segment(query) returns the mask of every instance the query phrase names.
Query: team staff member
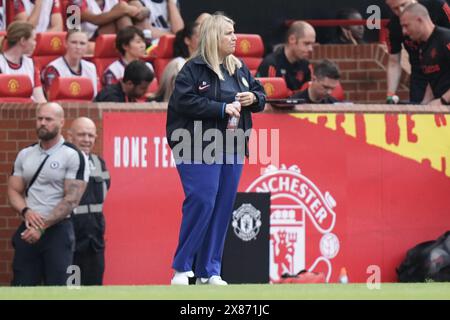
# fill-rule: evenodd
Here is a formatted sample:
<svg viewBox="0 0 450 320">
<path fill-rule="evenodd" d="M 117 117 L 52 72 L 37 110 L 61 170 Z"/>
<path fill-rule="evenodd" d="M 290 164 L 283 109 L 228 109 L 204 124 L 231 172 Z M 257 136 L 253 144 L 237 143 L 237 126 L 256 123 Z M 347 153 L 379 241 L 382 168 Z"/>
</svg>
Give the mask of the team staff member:
<svg viewBox="0 0 450 320">
<path fill-rule="evenodd" d="M 401 56 L 402 44 L 408 53 L 411 67 L 410 88 L 410 102 L 419 104 L 423 100 L 427 84 L 427 80 L 420 67 L 419 54 L 419 44 L 410 37 L 403 34 L 400 22 L 399 17 L 403 10 L 409 5 L 418 1 L 412 0 L 386 0 L 386 4 L 390 7 L 394 14 L 388 25 L 388 30 L 387 45 L 389 53 L 389 57 L 387 69 L 387 102 L 392 103 L 392 98 L 395 94 L 398 88 L 402 72 L 401 61 Z M 450 28 L 450 8 L 448 4 L 445 0 L 422 0 L 418 2 L 427 8 L 434 23 L 439 26 Z"/>
<path fill-rule="evenodd" d="M 32 98 L 35 102 L 40 103 L 47 102 L 43 92 L 39 71 L 35 66 L 33 61 L 30 57 L 36 46 L 36 34 L 32 25 L 27 22 L 15 21 L 8 26 L 6 38 L 2 42 L 2 52 L 0 55 L 0 73 L 9 74 L 26 74 L 30 79 L 33 87 Z M 3 50 L 6 42 L 8 46 L 7 50 Z"/>
<path fill-rule="evenodd" d="M 118 82 L 118 83 L 104 87 L 94 100 L 96 102 L 135 102 L 146 94 L 148 87 L 155 77 L 153 71 L 148 68 L 147 64 L 137 59 L 126 66 L 123 79 Z"/>
<path fill-rule="evenodd" d="M 404 33 L 413 40 L 420 44 L 420 61 L 422 70 L 428 82 L 428 86 L 424 98 L 423 103 L 433 105 L 450 105 L 450 30 L 448 29 L 435 26 L 432 21 L 426 8 L 420 4 L 416 3 L 409 6 L 405 9 L 400 18 L 401 23 Z"/>
<path fill-rule="evenodd" d="M 75 241 L 72 221 L 68 219 L 73 209 L 77 207 L 88 181 L 89 170 L 85 162 L 85 156 L 72 144 L 65 142 L 61 134 L 61 130 L 64 124 L 64 112 L 60 105 L 52 102 L 38 106 L 37 111 L 36 131 L 39 138 L 39 142 L 23 149 L 19 153 L 15 162 L 12 174 L 8 182 L 8 195 L 11 206 L 23 217 L 24 221 L 14 235 L 12 241 L 15 252 L 13 260 L 13 276 L 12 285 L 16 286 L 55 285 L 66 285 L 67 275 L 67 269 L 72 263 Z"/>
<path fill-rule="evenodd" d="M 105 245 L 104 239 L 105 225 L 105 221 L 103 213 L 103 206 L 107 192 L 110 186 L 110 176 L 107 170 L 105 162 L 102 158 L 92 152 L 95 142 L 97 136 L 95 123 L 90 119 L 85 117 L 81 117 L 74 120 L 69 131 L 69 141 L 72 143 L 88 156 L 88 162 L 90 170 L 90 175 L 87 187 L 78 207 L 74 210 L 72 218 L 74 226 L 76 242 L 76 247 L 73 264 L 80 267 L 81 275 L 81 285 L 102 285 L 105 265 L 104 251 Z"/>
<path fill-rule="evenodd" d="M 202 134 L 209 129 L 218 129 L 226 141 L 227 123 L 231 116 L 239 117 L 238 127 L 246 131 L 252 127 L 251 112 L 263 111 L 265 104 L 264 88 L 251 75 L 248 69 L 233 55 L 236 45 L 236 36 L 234 32 L 234 21 L 222 15 L 215 14 L 205 20 L 201 26 L 199 48 L 196 55 L 187 62 L 176 78 L 175 88 L 168 105 L 167 124 L 167 135 L 171 149 L 182 147 L 186 152 L 181 154 L 174 151 L 174 155 L 185 194 L 183 205 L 183 214 L 178 244 L 172 266 L 175 271 L 171 284 L 187 285 L 194 268 L 198 284 L 227 285 L 220 277 L 224 243 L 242 169 L 242 164 L 237 163 L 239 159 L 243 159 L 243 154 L 233 152 L 227 148 L 221 152 L 216 150 L 215 159 L 197 158 L 198 151 L 207 153 L 207 143 L 190 154 L 187 150 L 196 147 L 196 143 L 189 143 L 188 139 L 182 139 L 181 143 L 176 137 L 178 131 L 189 132 L 191 139 Z M 243 144 L 247 145 L 247 139 L 242 139 L 238 148 L 243 151 Z M 234 103 L 236 95 L 239 103 Z"/>
<path fill-rule="evenodd" d="M 329 60 L 323 60 L 314 66 L 314 74 L 311 82 L 307 89 L 304 90 L 293 95 L 292 98 L 303 99 L 305 103 L 312 104 L 330 104 L 334 103 L 338 101 L 337 99 L 331 96 L 331 94 L 336 87 L 338 86 L 340 77 L 340 73 L 337 66 Z"/>
<path fill-rule="evenodd" d="M 284 77 L 288 88 L 293 91 L 299 91 L 303 84 L 311 80 L 311 68 L 308 60 L 311 56 L 316 38 L 316 34 L 314 28 L 306 22 L 302 21 L 298 21 L 293 23 L 287 32 L 285 45 L 268 55 L 263 61 L 259 67 L 257 73 L 257 77 Z"/>
</svg>

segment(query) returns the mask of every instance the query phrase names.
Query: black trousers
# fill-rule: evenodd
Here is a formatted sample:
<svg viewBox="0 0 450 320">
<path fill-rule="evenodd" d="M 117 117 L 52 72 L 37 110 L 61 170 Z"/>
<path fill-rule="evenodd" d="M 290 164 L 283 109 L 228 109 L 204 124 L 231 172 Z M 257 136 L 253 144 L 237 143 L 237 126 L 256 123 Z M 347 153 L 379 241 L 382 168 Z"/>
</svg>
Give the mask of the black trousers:
<svg viewBox="0 0 450 320">
<path fill-rule="evenodd" d="M 79 266 L 81 273 L 81 285 L 102 285 L 105 266 L 104 250 L 99 251 L 89 250 L 84 252 L 80 252 L 76 251 L 74 255 L 74 259 L 73 264 Z"/>
<path fill-rule="evenodd" d="M 68 276 L 67 269 L 72 264 L 75 245 L 75 237 L 72 222 L 68 218 L 47 229 L 38 242 L 30 244 L 21 239 L 21 234 L 26 228 L 24 223 L 21 224 L 12 239 L 12 243 L 15 250 L 13 261 L 13 275 L 12 286 L 33 286 L 40 285 L 61 286 L 66 285 Z"/>
<path fill-rule="evenodd" d="M 420 104 L 423 100 L 428 82 L 425 76 L 421 71 L 412 70 L 410 80 L 410 95 L 409 93 L 411 103 Z"/>
</svg>

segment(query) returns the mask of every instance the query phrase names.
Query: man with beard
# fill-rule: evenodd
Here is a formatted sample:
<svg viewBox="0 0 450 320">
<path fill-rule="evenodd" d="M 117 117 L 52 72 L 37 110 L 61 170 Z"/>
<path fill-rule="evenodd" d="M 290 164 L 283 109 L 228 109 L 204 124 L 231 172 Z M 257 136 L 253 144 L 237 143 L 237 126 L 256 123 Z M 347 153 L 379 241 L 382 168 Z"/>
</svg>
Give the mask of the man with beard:
<svg viewBox="0 0 450 320">
<path fill-rule="evenodd" d="M 75 240 L 72 223 L 69 218 L 72 211 L 77 207 L 88 181 L 89 172 L 84 155 L 72 144 L 65 142 L 61 134 L 61 130 L 64 124 L 64 111 L 58 103 L 46 103 L 37 108 L 36 130 L 39 139 L 38 143 L 25 148 L 20 151 L 14 164 L 13 172 L 8 181 L 8 195 L 11 206 L 22 216 L 23 222 L 19 227 L 13 237 L 12 241 L 15 252 L 13 262 L 13 286 L 60 285 L 66 285 L 68 268 L 72 263 Z"/>
</svg>

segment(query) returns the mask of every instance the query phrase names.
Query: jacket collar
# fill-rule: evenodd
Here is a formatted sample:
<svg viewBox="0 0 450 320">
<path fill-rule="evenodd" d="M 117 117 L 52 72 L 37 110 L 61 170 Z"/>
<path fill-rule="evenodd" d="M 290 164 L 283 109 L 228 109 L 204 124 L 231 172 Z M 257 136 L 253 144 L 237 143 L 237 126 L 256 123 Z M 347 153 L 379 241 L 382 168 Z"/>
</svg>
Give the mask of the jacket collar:
<svg viewBox="0 0 450 320">
<path fill-rule="evenodd" d="M 204 59 L 199 55 L 193 58 L 192 59 L 193 63 L 198 64 L 204 65 L 208 64 L 204 61 Z"/>
</svg>

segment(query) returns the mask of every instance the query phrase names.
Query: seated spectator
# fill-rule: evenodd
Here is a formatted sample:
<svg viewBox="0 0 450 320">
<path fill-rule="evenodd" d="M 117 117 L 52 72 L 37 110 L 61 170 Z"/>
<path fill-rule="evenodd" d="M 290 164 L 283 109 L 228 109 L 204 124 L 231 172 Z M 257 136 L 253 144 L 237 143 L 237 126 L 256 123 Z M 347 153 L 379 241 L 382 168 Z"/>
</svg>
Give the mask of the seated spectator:
<svg viewBox="0 0 450 320">
<path fill-rule="evenodd" d="M 400 15 L 400 23 L 404 34 L 420 45 L 420 67 L 428 82 L 422 104 L 435 105 L 450 105 L 450 29 L 442 27 L 436 26 L 433 22 L 426 7 L 419 3 L 413 3 L 406 7 Z"/>
<path fill-rule="evenodd" d="M 256 77 L 284 77 L 288 88 L 293 91 L 299 91 L 304 83 L 308 82 L 311 78 L 311 73 L 309 59 L 313 51 L 313 46 L 315 42 L 316 36 L 314 28 L 306 22 L 302 21 L 295 21 L 287 31 L 285 44 L 272 53 L 265 57 L 258 69 Z"/>
<path fill-rule="evenodd" d="M 34 30 L 33 25 L 27 22 L 15 21 L 8 26 L 6 38 L 2 41 L 2 46 L 3 48 L 6 41 L 8 47 L 0 56 L 0 73 L 9 74 L 25 74 L 29 76 L 33 87 L 32 99 L 38 103 L 42 103 L 46 101 L 42 88 L 39 71 L 35 66 L 33 60 L 29 57 L 36 46 L 36 34 Z"/>
<path fill-rule="evenodd" d="M 125 68 L 130 62 L 141 59 L 146 55 L 146 50 L 145 39 L 142 31 L 136 27 L 130 26 L 119 31 L 116 38 L 116 47 L 119 52 L 121 57 L 106 68 L 103 74 L 101 82 L 103 86 L 114 84 L 118 82 L 123 77 Z M 146 64 L 153 72 L 153 66 L 149 63 Z"/>
<path fill-rule="evenodd" d="M 365 43 L 364 38 L 364 25 L 352 25 L 348 26 L 341 26 L 337 27 L 336 33 L 337 33 L 335 38 L 331 43 L 340 44 L 361 44 Z M 343 9 L 338 12 L 336 19 L 343 20 L 362 20 L 363 18 L 361 14 L 355 9 L 351 8 L 346 8 L 348 9 Z"/>
<path fill-rule="evenodd" d="M 199 33 L 200 25 L 196 23 L 188 23 L 184 28 L 176 33 L 173 49 L 174 57 L 180 57 L 186 59 L 192 56 L 197 49 L 199 44 Z"/>
<path fill-rule="evenodd" d="M 94 41 L 98 34 L 113 34 L 126 27 L 131 26 L 135 23 L 140 23 L 148 18 L 151 13 L 147 10 L 141 10 L 135 6 L 124 1 L 116 0 L 105 0 L 101 1 L 91 0 L 70 0 L 70 4 L 79 6 L 81 11 L 81 29 L 87 33 L 90 41 Z"/>
<path fill-rule="evenodd" d="M 104 87 L 94 100 L 96 102 L 136 102 L 138 99 L 143 97 L 147 91 L 150 84 L 154 80 L 154 75 L 153 71 L 149 69 L 145 63 L 137 59 L 126 66 L 123 78 L 118 83 Z"/>
<path fill-rule="evenodd" d="M 137 1 L 132 1 L 134 5 L 140 7 L 142 6 L 150 10 L 150 22 L 153 28 L 152 31 L 152 38 L 158 38 L 166 34 L 174 34 L 180 30 L 184 28 L 184 22 L 181 16 L 178 6 L 178 0 L 160 0 L 156 1 L 152 0 L 141 0 Z"/>
<path fill-rule="evenodd" d="M 152 95 L 151 95 L 147 101 L 168 102 L 171 95 L 173 91 L 175 85 L 175 81 L 176 77 L 183 66 L 185 64 L 186 60 L 180 57 L 174 59 L 166 66 L 159 82 L 159 86 L 157 91 Z"/>
<path fill-rule="evenodd" d="M 88 38 L 86 33 L 78 30 L 71 30 L 67 33 L 66 40 L 66 54 L 62 57 L 57 58 L 48 64 L 41 74 L 41 78 L 45 93 L 47 93 L 54 79 L 58 77 L 85 77 L 91 79 L 94 90 L 94 98 L 97 93 L 97 78 L 96 65 L 81 58 L 86 54 L 88 46 Z"/>
<path fill-rule="evenodd" d="M 59 32 L 63 31 L 63 20 L 61 10 L 60 0 L 39 0 L 35 1 L 29 0 L 14 0 L 14 20 L 19 21 L 28 22 L 32 24 L 37 33 L 49 31 Z"/>
<path fill-rule="evenodd" d="M 336 88 L 339 83 L 340 75 L 338 67 L 332 62 L 328 60 L 323 60 L 314 66 L 314 75 L 312 76 L 312 80 L 308 88 L 303 91 L 294 94 L 291 98 L 304 99 L 305 103 L 314 104 L 330 104 L 334 103 L 338 101 L 337 99 L 331 96 L 332 91 Z"/>
</svg>

